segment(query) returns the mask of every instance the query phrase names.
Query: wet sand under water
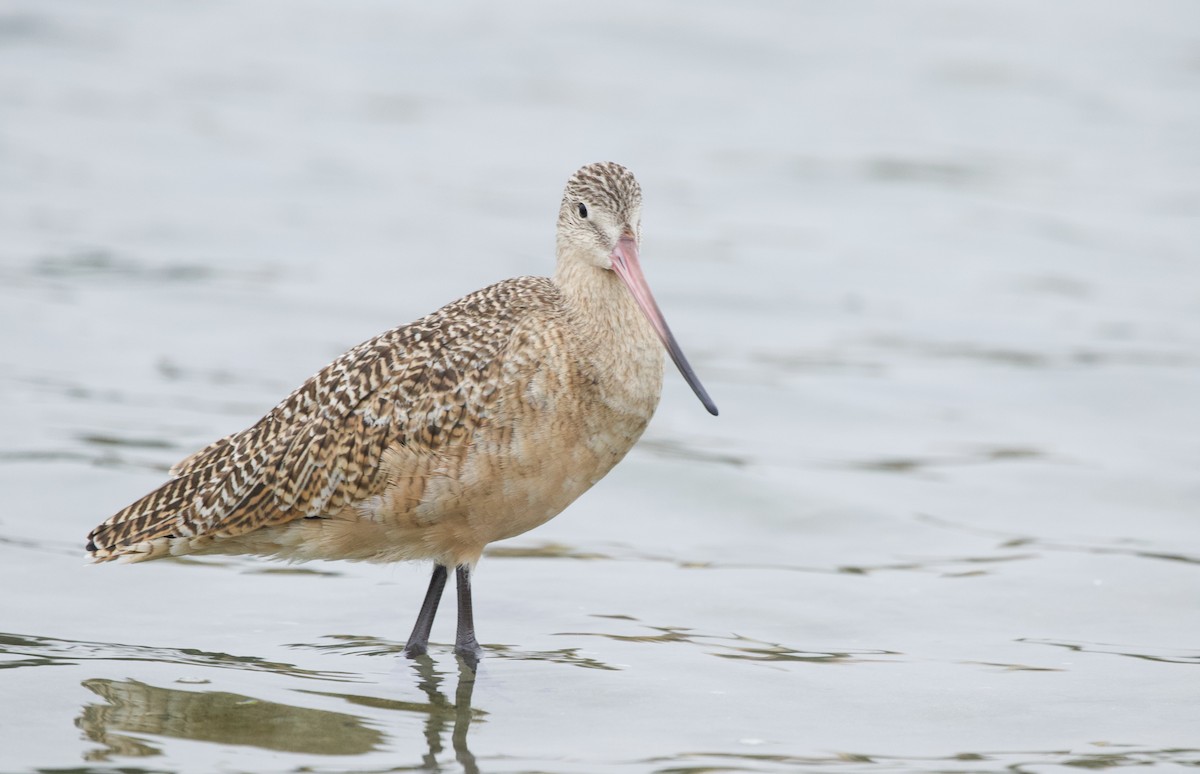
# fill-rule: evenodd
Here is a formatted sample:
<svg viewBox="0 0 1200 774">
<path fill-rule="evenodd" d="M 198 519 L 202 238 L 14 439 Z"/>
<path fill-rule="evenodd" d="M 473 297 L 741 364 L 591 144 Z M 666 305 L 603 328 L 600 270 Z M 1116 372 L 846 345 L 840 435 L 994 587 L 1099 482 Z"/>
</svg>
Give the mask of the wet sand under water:
<svg viewBox="0 0 1200 774">
<path fill-rule="evenodd" d="M 4 772 L 743 771 L 939 772 L 1179 769 L 1200 766 L 1200 102 L 1200 15 L 1190 3 L 1115 4 L 707 5 L 506 6 L 409 7 L 390 3 L 82 4 L 55 1 L 12 3 L 0 12 L 0 515 L 0 766 Z M 167 560 L 138 566 L 85 566 L 82 548 L 87 529 L 158 483 L 171 462 L 255 419 L 325 362 L 359 341 L 504 276 L 550 272 L 553 219 L 564 178 L 580 164 L 603 157 L 629 164 L 646 188 L 644 266 L 671 325 L 723 413 L 710 418 L 672 371 L 647 437 L 606 480 L 550 525 L 491 549 L 476 575 L 476 621 L 487 655 L 476 674 L 453 657 L 453 601 L 447 597 L 427 660 L 399 656 L 427 583 L 425 566 L 282 565 L 250 559 Z"/>
</svg>

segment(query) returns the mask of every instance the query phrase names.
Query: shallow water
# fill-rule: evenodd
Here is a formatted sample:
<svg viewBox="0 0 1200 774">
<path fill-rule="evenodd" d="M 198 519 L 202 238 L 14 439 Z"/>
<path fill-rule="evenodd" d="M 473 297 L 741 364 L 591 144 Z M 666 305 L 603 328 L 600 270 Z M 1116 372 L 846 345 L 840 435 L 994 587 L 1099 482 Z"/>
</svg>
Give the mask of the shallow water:
<svg viewBox="0 0 1200 774">
<path fill-rule="evenodd" d="M 393 3 L 103 3 L 17 0 L 0 9 L 0 481 L 0 771 L 145 772 L 1054 771 L 1083 768 L 1174 769 L 1200 766 L 1200 49 L 1200 13 L 1192 3 L 646 4 L 413 6 Z M 87 529 L 158 483 L 172 461 L 252 420 L 344 348 L 503 276 L 550 271 L 553 213 L 566 175 L 601 157 L 628 163 L 646 188 L 644 262 L 662 308 L 723 413 L 710 418 L 673 372 L 648 435 L 613 474 L 553 523 L 493 549 L 478 569 L 475 610 L 486 657 L 475 674 L 452 655 L 453 609 L 447 599 L 428 660 L 398 655 L 425 589 L 426 567 L 273 564 L 252 559 L 167 560 L 133 567 L 85 566 L 81 549 Z"/>
</svg>

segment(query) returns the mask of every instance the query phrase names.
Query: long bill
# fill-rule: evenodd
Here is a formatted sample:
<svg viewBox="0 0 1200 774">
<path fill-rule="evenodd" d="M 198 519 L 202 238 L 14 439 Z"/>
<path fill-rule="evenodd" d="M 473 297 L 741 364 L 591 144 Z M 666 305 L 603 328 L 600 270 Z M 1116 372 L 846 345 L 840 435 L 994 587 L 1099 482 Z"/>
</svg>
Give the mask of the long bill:
<svg viewBox="0 0 1200 774">
<path fill-rule="evenodd" d="M 679 371 L 710 414 L 717 415 L 718 409 L 697 377 L 676 341 L 656 303 L 640 267 L 638 244 L 633 237 L 627 235 L 620 238 L 611 255 L 613 269 L 628 288 L 639 307 L 651 324 Z"/>
</svg>

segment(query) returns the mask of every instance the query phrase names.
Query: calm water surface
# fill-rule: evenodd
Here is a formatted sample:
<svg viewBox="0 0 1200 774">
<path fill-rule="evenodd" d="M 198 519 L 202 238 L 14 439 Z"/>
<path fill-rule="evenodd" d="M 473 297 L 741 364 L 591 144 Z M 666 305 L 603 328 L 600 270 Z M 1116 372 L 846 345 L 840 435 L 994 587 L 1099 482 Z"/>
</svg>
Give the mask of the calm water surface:
<svg viewBox="0 0 1200 774">
<path fill-rule="evenodd" d="M 7 772 L 662 772 L 1174 770 L 1200 766 L 1200 18 L 1194 3 L 712 3 L 504 4 L 79 2 L 15 0 L 0 7 L 0 694 L 0 770 Z M 551 271 L 555 209 L 565 177 L 582 163 L 610 157 L 634 168 L 646 189 L 644 265 L 673 328 L 723 412 L 710 418 L 673 371 L 646 439 L 603 483 L 550 525 L 492 549 L 476 576 L 477 626 L 488 655 L 476 674 L 456 662 L 449 602 L 428 659 L 407 661 L 399 653 L 425 589 L 427 567 L 275 564 L 247 558 L 162 561 L 140 566 L 85 566 L 81 546 L 90 527 L 160 482 L 168 465 L 214 438 L 244 427 L 344 348 L 504 276 Z"/>
</svg>

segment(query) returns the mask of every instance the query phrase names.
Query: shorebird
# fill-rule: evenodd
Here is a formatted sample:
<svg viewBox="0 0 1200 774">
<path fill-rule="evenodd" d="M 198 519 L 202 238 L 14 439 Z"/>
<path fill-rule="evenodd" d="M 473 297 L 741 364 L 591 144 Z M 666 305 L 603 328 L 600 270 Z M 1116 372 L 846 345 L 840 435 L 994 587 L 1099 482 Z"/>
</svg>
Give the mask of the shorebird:
<svg viewBox="0 0 1200 774">
<path fill-rule="evenodd" d="M 552 519 L 611 470 L 640 438 L 660 399 L 664 348 L 710 414 L 718 411 L 682 353 L 654 299 L 640 267 L 641 189 L 631 172 L 608 161 L 582 167 L 568 180 L 558 214 L 555 277 L 517 277 L 481 289 L 413 323 L 396 327 L 349 350 L 305 382 L 254 425 L 214 442 L 171 467 L 169 481 L 108 519 L 89 534 L 87 550 L 94 561 L 140 561 L 191 554 L 255 554 L 296 561 L 341 559 L 369 561 L 432 560 L 434 567 L 428 590 L 404 652 L 409 658 L 424 654 L 450 567 L 455 569 L 459 601 L 455 652 L 476 660 L 482 653 L 474 631 L 470 576 L 487 544 L 523 533 Z"/>
</svg>

